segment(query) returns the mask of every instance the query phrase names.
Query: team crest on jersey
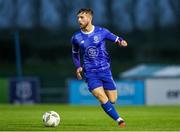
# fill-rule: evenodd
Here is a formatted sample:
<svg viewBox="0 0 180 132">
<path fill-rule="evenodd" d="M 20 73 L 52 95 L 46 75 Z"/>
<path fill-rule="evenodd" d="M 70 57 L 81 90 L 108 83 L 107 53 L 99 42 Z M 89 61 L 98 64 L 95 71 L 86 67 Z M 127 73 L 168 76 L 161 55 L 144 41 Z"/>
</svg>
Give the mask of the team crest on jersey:
<svg viewBox="0 0 180 132">
<path fill-rule="evenodd" d="M 86 49 L 86 53 L 88 54 L 89 58 L 94 58 L 98 56 L 99 52 L 99 51 L 95 46 L 91 46 Z"/>
<path fill-rule="evenodd" d="M 92 42 L 96 43 L 99 43 L 99 39 L 98 36 L 94 36 L 93 40 L 95 40 Z"/>
</svg>

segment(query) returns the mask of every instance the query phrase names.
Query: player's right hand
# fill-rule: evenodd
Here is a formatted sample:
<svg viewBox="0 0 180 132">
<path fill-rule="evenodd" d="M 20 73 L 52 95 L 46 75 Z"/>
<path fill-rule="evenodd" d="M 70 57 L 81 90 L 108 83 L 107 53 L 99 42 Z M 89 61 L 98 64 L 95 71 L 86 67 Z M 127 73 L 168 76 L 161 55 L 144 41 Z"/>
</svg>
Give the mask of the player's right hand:
<svg viewBox="0 0 180 132">
<path fill-rule="evenodd" d="M 78 69 L 77 67 L 76 74 L 78 80 L 82 80 L 82 78 L 81 74 L 83 70 L 82 66 L 81 68 L 80 66 Z"/>
</svg>

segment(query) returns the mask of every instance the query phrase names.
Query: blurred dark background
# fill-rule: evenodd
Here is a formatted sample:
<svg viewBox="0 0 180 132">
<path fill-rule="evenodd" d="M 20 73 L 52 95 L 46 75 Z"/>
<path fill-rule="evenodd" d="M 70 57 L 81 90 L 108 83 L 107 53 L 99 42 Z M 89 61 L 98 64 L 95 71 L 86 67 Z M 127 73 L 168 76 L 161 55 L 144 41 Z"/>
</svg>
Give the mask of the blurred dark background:
<svg viewBox="0 0 180 132">
<path fill-rule="evenodd" d="M 71 78 L 75 78 L 75 68 L 72 62 L 71 55 L 71 45 L 70 40 L 73 33 L 79 29 L 76 18 L 77 11 L 81 8 L 88 7 L 94 9 L 94 25 L 104 26 L 114 33 L 122 37 L 127 40 L 129 44 L 127 48 L 119 48 L 111 43 L 107 43 L 108 50 L 111 56 L 112 62 L 112 70 L 115 78 L 118 78 L 119 73 L 141 63 L 152 64 L 180 64 L 180 1 L 178 0 L 0 0 L 0 78 L 8 78 L 17 76 L 15 50 L 15 40 L 14 35 L 17 30 L 19 32 L 21 51 L 23 76 L 34 76 L 39 78 L 41 83 L 41 102 L 66 102 L 68 94 L 67 93 L 67 80 Z"/>
</svg>

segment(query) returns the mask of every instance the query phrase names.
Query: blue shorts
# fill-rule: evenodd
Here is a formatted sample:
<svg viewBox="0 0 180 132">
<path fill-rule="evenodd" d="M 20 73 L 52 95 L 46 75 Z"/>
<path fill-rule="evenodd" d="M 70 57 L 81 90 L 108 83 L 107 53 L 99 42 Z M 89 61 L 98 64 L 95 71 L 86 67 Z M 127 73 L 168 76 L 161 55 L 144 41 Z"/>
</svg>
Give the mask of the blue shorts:
<svg viewBox="0 0 180 132">
<path fill-rule="evenodd" d="M 95 88 L 100 87 L 102 86 L 104 89 L 105 90 L 116 90 L 116 86 L 112 76 L 111 70 L 107 69 L 109 70 L 106 70 L 98 72 L 90 72 L 88 71 L 84 72 L 85 80 L 88 85 L 88 88 L 90 92 L 95 89 Z"/>
</svg>

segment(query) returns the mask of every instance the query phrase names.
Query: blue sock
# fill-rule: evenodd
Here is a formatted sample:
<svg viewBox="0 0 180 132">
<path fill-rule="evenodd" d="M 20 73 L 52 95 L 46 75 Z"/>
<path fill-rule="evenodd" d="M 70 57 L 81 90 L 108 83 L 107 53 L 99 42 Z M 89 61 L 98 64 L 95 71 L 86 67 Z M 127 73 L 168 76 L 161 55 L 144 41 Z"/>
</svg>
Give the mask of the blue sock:
<svg viewBox="0 0 180 132">
<path fill-rule="evenodd" d="M 101 104 L 102 107 L 105 112 L 112 118 L 116 121 L 119 117 L 119 116 L 115 109 L 113 105 L 108 101 L 109 102 L 104 103 L 106 104 Z"/>
</svg>

